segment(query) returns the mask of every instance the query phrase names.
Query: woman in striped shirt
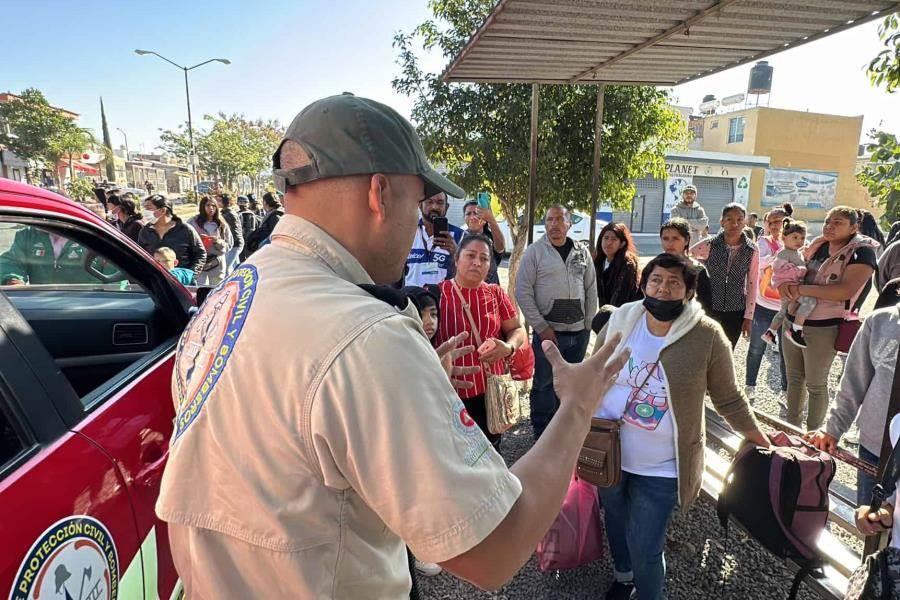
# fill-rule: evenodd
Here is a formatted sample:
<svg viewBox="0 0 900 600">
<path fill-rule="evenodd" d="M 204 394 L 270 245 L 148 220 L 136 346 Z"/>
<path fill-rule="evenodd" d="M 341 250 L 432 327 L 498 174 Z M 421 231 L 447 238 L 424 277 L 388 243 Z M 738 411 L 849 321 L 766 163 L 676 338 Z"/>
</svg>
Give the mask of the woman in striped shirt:
<svg viewBox="0 0 900 600">
<path fill-rule="evenodd" d="M 495 448 L 499 450 L 500 435 L 490 433 L 487 428 L 487 415 L 485 405 L 486 373 L 501 374 L 507 370 L 506 359 L 527 341 L 527 336 L 512 301 L 499 285 L 485 283 L 491 261 L 491 244 L 485 236 L 477 234 L 463 238 L 456 252 L 456 273 L 454 278 L 440 283 L 440 320 L 435 344 L 440 345 L 448 339 L 465 331 L 469 333 L 468 341 L 478 346 L 477 351 L 457 359 L 457 366 L 482 366 L 482 371 L 462 378 L 472 384 L 470 388 L 457 390 L 470 416 L 478 425 Z M 466 307 L 477 329 L 477 334 L 473 330 Z"/>
</svg>

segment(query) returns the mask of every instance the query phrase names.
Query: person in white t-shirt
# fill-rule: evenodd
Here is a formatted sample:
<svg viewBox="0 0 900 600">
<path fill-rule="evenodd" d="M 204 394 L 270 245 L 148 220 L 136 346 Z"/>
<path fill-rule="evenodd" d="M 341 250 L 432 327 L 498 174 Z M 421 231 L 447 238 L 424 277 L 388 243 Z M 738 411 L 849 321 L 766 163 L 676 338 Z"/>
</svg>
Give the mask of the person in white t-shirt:
<svg viewBox="0 0 900 600">
<path fill-rule="evenodd" d="M 464 234 L 463 230 L 449 223 L 446 232 L 435 234 L 434 219 L 446 217 L 449 206 L 447 194 L 440 192 L 422 200 L 419 205 L 421 215 L 411 249 L 407 258 L 404 285 L 423 287 L 427 285 L 436 285 L 445 280 L 452 278 L 455 272 L 454 258 L 458 245 Z"/>
<path fill-rule="evenodd" d="M 664 545 L 669 517 L 677 503 L 686 511 L 699 493 L 703 473 L 704 397 L 708 392 L 715 410 L 752 443 L 769 446 L 736 382 L 730 345 L 718 323 L 706 315 L 694 298 L 698 271 L 685 255 L 661 254 L 648 263 L 640 277 L 645 300 L 628 303 L 616 309 L 597 339 L 598 344 L 615 334 L 622 334 L 621 344 L 631 348 L 631 354 L 594 416 L 620 421 L 622 479 L 616 486 L 598 489 L 605 512 L 606 531 L 614 564 L 615 581 L 606 594 L 606 600 L 626 600 L 636 588 L 639 600 L 662 599 L 665 579 Z"/>
</svg>

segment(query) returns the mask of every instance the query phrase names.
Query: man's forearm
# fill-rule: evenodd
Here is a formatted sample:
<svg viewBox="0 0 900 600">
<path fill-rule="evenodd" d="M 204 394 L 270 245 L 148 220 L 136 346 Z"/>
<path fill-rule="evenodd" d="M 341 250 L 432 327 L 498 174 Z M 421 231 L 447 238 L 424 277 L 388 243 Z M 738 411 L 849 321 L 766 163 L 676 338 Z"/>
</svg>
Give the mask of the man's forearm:
<svg viewBox="0 0 900 600">
<path fill-rule="evenodd" d="M 511 469 L 522 483 L 522 493 L 506 517 L 494 531 L 478 545 L 467 552 L 442 564 L 448 571 L 485 589 L 497 589 L 509 580 L 526 562 L 557 516 L 565 497 L 582 443 L 589 429 L 590 415 L 570 404 L 563 404 L 533 448 L 517 461 Z"/>
</svg>

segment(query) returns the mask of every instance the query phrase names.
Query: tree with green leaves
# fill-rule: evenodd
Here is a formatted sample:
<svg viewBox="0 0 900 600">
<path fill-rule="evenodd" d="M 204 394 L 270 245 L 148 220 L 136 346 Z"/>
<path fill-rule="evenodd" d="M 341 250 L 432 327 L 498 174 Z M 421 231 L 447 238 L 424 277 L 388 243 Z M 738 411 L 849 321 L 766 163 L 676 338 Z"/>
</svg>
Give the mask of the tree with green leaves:
<svg viewBox="0 0 900 600">
<path fill-rule="evenodd" d="M 85 203 L 92 202 L 97 202 L 94 192 L 95 186 L 91 180 L 83 178 L 71 178 L 65 187 L 66 195 L 70 198 L 79 202 Z"/>
<path fill-rule="evenodd" d="M 50 141 L 48 156 L 53 159 L 53 164 L 57 164 L 64 159 L 68 162 L 69 176 L 70 181 L 75 179 L 74 164 L 75 157 L 86 151 L 98 143 L 90 130 L 79 127 L 70 120 L 68 124 Z"/>
<path fill-rule="evenodd" d="M 527 203 L 528 186 L 531 86 L 511 84 L 448 84 L 441 81 L 440 74 L 423 71 L 417 50 L 439 51 L 447 62 L 455 56 L 494 8 L 494 0 L 429 0 L 432 17 L 410 32 L 397 33 L 394 42 L 401 71 L 393 81 L 394 90 L 413 99 L 412 118 L 433 161 L 443 164 L 470 194 L 485 190 L 498 198 L 515 240 L 509 272 L 514 275 L 527 235 L 525 219 L 518 220 Z M 685 144 L 689 135 L 681 117 L 669 105 L 667 93 L 645 86 L 608 86 L 605 92 L 599 193 L 602 200 L 622 209 L 634 198 L 635 190 L 632 180 L 646 175 L 665 176 L 664 152 Z M 541 87 L 538 140 L 538 211 L 555 202 L 583 210 L 590 206 L 597 87 L 593 85 L 549 86 Z"/>
<path fill-rule="evenodd" d="M 195 149 L 201 170 L 212 175 L 229 189 L 233 188 L 239 176 L 246 176 L 255 181 L 271 164 L 271 157 L 285 132 L 277 120 L 250 120 L 239 114 L 227 115 L 221 112 L 216 115 L 207 115 L 203 119 L 210 124 L 208 130 L 194 130 Z M 161 130 L 161 143 L 160 148 L 186 161 L 190 154 L 190 144 L 186 124 L 175 130 Z"/>
<path fill-rule="evenodd" d="M 8 125 L 9 134 L 0 128 L 0 143 L 21 158 L 53 171 L 57 178 L 57 165 L 64 152 L 63 146 L 71 146 L 76 126 L 71 119 L 49 104 L 43 93 L 33 87 L 23 91 L 18 97 L 0 105 L 0 120 Z"/>
<path fill-rule="evenodd" d="M 858 181 L 867 188 L 868 192 L 885 210 L 884 221 L 889 224 L 900 219 L 900 144 L 895 134 L 873 129 L 869 135 L 873 141 L 866 146 L 871 155 L 870 163 L 857 174 Z M 885 47 L 869 64 L 867 70 L 872 86 L 881 87 L 889 94 L 893 94 L 900 90 L 900 15 L 895 13 L 887 16 L 879 27 L 879 36 Z"/>
<path fill-rule="evenodd" d="M 112 144 L 106 117 L 103 101 L 101 96 L 100 101 L 102 130 L 104 153 L 108 159 L 105 162 L 107 181 L 111 182 L 115 181 L 115 167 L 112 149 Z"/>
</svg>

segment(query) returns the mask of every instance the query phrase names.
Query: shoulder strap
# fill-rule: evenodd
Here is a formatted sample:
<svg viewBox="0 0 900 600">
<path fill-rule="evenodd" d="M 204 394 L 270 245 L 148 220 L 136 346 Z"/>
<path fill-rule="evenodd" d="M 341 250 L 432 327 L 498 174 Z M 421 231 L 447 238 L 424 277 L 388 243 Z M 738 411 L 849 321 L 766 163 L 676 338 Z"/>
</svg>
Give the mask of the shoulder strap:
<svg viewBox="0 0 900 600">
<path fill-rule="evenodd" d="M 462 304 L 463 308 L 471 327 L 477 345 L 479 348 L 482 344 L 481 336 L 470 310 L 469 305 L 463 296 L 455 280 L 451 280 L 451 284 Z"/>
<path fill-rule="evenodd" d="M 880 456 L 878 473 L 883 487 L 892 491 L 895 489 L 900 469 L 900 443 L 893 447 L 891 452 L 890 431 L 890 425 L 894 416 L 900 413 L 900 351 L 898 351 L 897 361 L 895 365 L 891 393 L 887 411 Z"/>
</svg>

